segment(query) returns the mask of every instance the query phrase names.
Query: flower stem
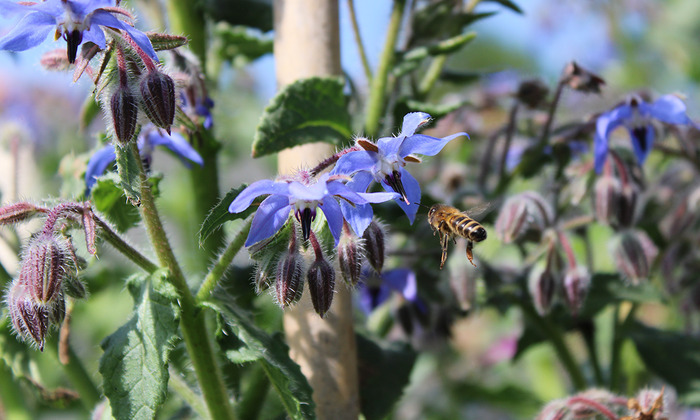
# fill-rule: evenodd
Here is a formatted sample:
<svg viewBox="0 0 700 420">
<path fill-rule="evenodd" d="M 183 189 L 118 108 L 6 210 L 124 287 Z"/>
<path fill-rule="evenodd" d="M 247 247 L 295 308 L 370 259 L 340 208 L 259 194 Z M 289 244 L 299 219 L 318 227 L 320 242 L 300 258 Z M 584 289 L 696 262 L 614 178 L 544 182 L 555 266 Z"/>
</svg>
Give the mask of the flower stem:
<svg viewBox="0 0 700 420">
<path fill-rule="evenodd" d="M 530 320 L 549 341 L 553 347 L 559 359 L 568 373 L 573 384 L 576 390 L 580 391 L 586 388 L 586 381 L 580 368 L 577 364 L 565 343 L 563 339 L 561 331 L 546 318 L 539 315 L 531 304 L 521 304 L 525 317 Z"/>
<path fill-rule="evenodd" d="M 506 165 L 507 157 L 512 141 L 515 129 L 517 113 L 519 109 L 519 102 L 515 101 L 510 110 L 508 123 L 506 127 L 505 137 L 505 141 L 503 149 L 501 156 L 499 169 L 500 177 L 505 178 L 507 170 Z"/>
<path fill-rule="evenodd" d="M 375 76 L 372 80 L 370 90 L 370 95 L 368 101 L 365 123 L 365 129 L 368 136 L 375 138 L 378 132 L 380 120 L 384 113 L 384 108 L 387 91 L 387 83 L 388 77 L 394 58 L 396 45 L 406 4 L 406 0 L 394 0 L 391 16 L 383 49 Z"/>
<path fill-rule="evenodd" d="M 204 313 L 197 305 L 173 252 L 159 216 L 151 189 L 141 162 L 136 142 L 131 142 L 132 150 L 140 168 L 141 190 L 141 213 L 151 242 L 155 250 L 160 264 L 170 270 L 170 279 L 180 295 L 179 301 L 181 308 L 180 324 L 187 349 L 193 365 L 203 395 L 208 407 L 210 416 L 214 419 L 234 419 L 234 414 L 227 393 L 220 368 L 217 363 L 206 328 L 204 321 Z"/>
<path fill-rule="evenodd" d="M 85 408 L 89 411 L 93 410 L 95 406 L 99 403 L 102 395 L 93 381 L 91 376 L 81 361 L 81 359 L 69 344 L 66 348 L 68 357 L 61 364 L 73 387 L 74 386 L 80 395 L 81 402 Z M 60 357 L 58 353 L 59 343 L 58 339 L 56 335 L 51 335 L 48 340 L 50 345 L 46 346 L 56 352 L 57 359 Z"/>
<path fill-rule="evenodd" d="M 147 272 L 152 273 L 156 271 L 158 267 L 141 253 L 130 245 L 124 239 L 111 229 L 111 227 L 103 220 L 96 215 L 93 216 L 97 226 L 99 226 L 102 232 L 101 237 L 112 245 L 117 250 Z"/>
<path fill-rule="evenodd" d="M 251 219 L 245 222 L 244 226 L 229 244 L 205 278 L 195 298 L 198 303 L 200 303 L 207 299 L 224 274 L 233 259 L 243 246 L 251 227 Z"/>
<path fill-rule="evenodd" d="M 194 392 L 180 375 L 180 374 L 171 368 L 169 371 L 169 387 L 179 395 L 197 414 L 201 418 L 206 418 L 208 414 L 206 407 L 200 396 Z"/>
<path fill-rule="evenodd" d="M 7 418 L 19 420 L 31 420 L 33 417 L 26 406 L 24 397 L 20 389 L 14 381 L 14 377 L 10 368 L 2 358 L 0 358 L 0 399 L 3 405 L 3 413 Z"/>
<path fill-rule="evenodd" d="M 619 303 L 615 308 L 613 316 L 613 332 L 612 349 L 610 371 L 609 387 L 612 392 L 620 392 L 621 366 L 621 350 L 624 339 L 623 331 L 633 319 L 637 308 L 637 304 L 633 304 L 628 313 L 624 321 L 620 322 L 621 308 L 622 303 Z"/>
<path fill-rule="evenodd" d="M 539 143 L 539 147 L 545 148 L 544 147 L 549 139 L 551 128 L 553 123 L 554 117 L 565 84 L 561 80 L 557 86 L 554 97 L 550 106 L 547 119 L 545 123 Z"/>
<path fill-rule="evenodd" d="M 419 85 L 417 95 L 419 99 L 425 99 L 434 86 L 437 81 L 448 58 L 447 54 L 442 54 L 434 57 L 430 64 Z"/>
<path fill-rule="evenodd" d="M 368 84 L 371 85 L 373 76 L 362 40 L 356 15 L 355 10 L 354 4 L 354 0 L 347 0 L 349 15 L 355 40 L 360 57 Z"/>
<path fill-rule="evenodd" d="M 186 35 L 188 39 L 188 47 L 199 59 L 203 69 L 206 69 L 206 45 L 207 41 L 206 30 L 203 7 L 203 2 L 187 0 L 167 0 L 166 3 L 170 25 L 170 32 L 173 33 Z"/>
</svg>

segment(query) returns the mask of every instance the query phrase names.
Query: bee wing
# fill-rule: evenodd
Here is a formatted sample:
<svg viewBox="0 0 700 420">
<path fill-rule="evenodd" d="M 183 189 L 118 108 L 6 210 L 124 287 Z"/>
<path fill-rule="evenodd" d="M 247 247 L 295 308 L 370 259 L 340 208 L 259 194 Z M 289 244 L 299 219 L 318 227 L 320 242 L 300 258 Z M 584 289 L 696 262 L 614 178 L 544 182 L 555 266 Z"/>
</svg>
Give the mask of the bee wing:
<svg viewBox="0 0 700 420">
<path fill-rule="evenodd" d="M 481 204 L 462 212 L 468 216 L 476 220 L 480 219 L 484 217 L 496 208 L 496 202 L 486 202 Z"/>
</svg>

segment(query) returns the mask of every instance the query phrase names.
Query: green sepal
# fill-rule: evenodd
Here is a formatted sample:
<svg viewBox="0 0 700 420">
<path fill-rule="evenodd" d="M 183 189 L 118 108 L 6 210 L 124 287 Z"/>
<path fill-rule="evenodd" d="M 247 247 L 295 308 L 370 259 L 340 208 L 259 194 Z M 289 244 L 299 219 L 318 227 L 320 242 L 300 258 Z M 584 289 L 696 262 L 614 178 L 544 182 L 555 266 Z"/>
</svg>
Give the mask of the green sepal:
<svg viewBox="0 0 700 420">
<path fill-rule="evenodd" d="M 120 145 L 115 145 L 116 162 L 121 186 L 127 198 L 136 205 L 139 205 L 141 200 L 140 193 L 141 182 L 140 179 L 140 167 L 129 145 L 123 147 Z"/>
<path fill-rule="evenodd" d="M 425 58 L 441 55 L 446 55 L 454 53 L 458 51 L 476 38 L 476 32 L 469 32 L 449 38 L 428 46 L 423 46 L 415 48 L 406 52 L 397 58 L 393 72 L 394 76 L 399 77 L 408 73 L 416 69 Z"/>
<path fill-rule="evenodd" d="M 183 36 L 164 33 L 150 32 L 146 32 L 146 36 L 147 35 L 155 51 L 171 50 L 185 45 L 188 43 L 187 37 Z"/>
<path fill-rule="evenodd" d="M 256 131 L 252 148 L 252 157 L 258 157 L 278 152 L 302 144 L 316 142 L 328 142 L 334 144 L 340 144 L 353 136 L 350 126 L 350 116 L 347 109 L 347 98 L 343 92 L 344 82 L 342 78 L 336 77 L 323 78 L 314 77 L 299 80 L 283 88 L 275 97 L 264 111 Z"/>
<path fill-rule="evenodd" d="M 236 67 L 241 67 L 267 54 L 271 54 L 273 50 L 273 39 L 264 35 L 263 33 L 244 26 L 233 26 L 224 22 L 220 22 L 214 27 L 215 42 L 213 47 L 214 51 L 222 60 L 229 61 Z"/>
</svg>

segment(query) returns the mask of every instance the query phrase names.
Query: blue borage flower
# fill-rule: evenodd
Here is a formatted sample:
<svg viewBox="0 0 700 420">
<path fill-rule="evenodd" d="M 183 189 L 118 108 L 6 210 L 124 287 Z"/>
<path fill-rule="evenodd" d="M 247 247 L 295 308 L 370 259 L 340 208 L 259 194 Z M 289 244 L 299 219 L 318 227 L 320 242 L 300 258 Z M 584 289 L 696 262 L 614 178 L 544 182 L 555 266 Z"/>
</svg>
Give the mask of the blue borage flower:
<svg viewBox="0 0 700 420">
<path fill-rule="evenodd" d="M 620 126 L 625 126 L 629 132 L 634 152 L 640 165 L 643 164 L 652 148 L 656 135 L 653 124 L 653 120 L 676 125 L 695 125 L 686 114 L 686 106 L 679 98 L 673 95 L 665 95 L 652 103 L 648 103 L 635 96 L 630 98 L 627 102 L 615 108 L 600 115 L 596 122 L 596 130 L 594 144 L 594 159 L 596 172 L 600 174 L 607 157 L 609 137 L 612 132 Z"/>
<path fill-rule="evenodd" d="M 348 176 L 324 174 L 317 178 L 312 177 L 309 172 L 302 170 L 290 177 L 280 177 L 277 181 L 263 180 L 255 182 L 242 191 L 233 201 L 229 207 L 229 212 L 238 213 L 248 208 L 258 196 L 269 194 L 267 198 L 263 200 L 255 214 L 245 246 L 249 246 L 272 236 L 285 224 L 293 208 L 296 219 L 300 222 L 304 239 L 308 239 L 311 227 L 311 222 L 315 219 L 317 208 L 321 208 L 337 246 L 343 225 L 343 214 L 338 203 L 339 198 L 355 205 L 365 205 L 382 202 L 395 198 L 395 193 L 358 193 L 349 188 L 346 184 Z"/>
<path fill-rule="evenodd" d="M 354 175 L 352 183 L 347 184 L 355 191 L 366 191 L 372 181 L 380 182 L 385 190 L 396 192 L 401 196 L 396 200 L 407 215 L 411 223 L 413 223 L 421 197 L 420 183 L 404 168 L 407 162 L 421 162 L 416 154 L 433 156 L 440 152 L 449 141 L 461 136 L 468 137 L 467 133 L 460 132 L 441 139 L 414 133 L 419 127 L 429 122 L 431 118 L 429 114 L 421 112 L 408 113 L 404 118 L 401 132 L 398 136 L 381 138 L 375 143 L 365 139 L 356 139 L 356 146 L 358 150 L 352 151 L 340 157 L 331 173 Z M 356 209 L 343 204 L 345 217 L 358 235 L 362 234 L 369 223 L 367 218 L 371 221 L 372 207 L 359 205 Z"/>
<path fill-rule="evenodd" d="M 424 309 L 424 303 L 418 298 L 416 275 L 412 270 L 406 269 L 400 269 L 384 270 L 379 276 L 374 271 L 365 266 L 362 271 L 362 277 L 363 281 L 358 285 L 358 303 L 361 309 L 367 314 L 369 314 L 386 301 L 390 297 L 392 292 L 397 292 L 405 299 L 417 305 L 420 309 Z"/>
<path fill-rule="evenodd" d="M 125 10 L 115 6 L 111 0 L 48 0 L 41 2 L 16 2 L 8 0 L 0 0 L 0 16 L 22 16 L 19 21 L 12 30 L 0 39 L 0 49 L 12 51 L 23 51 L 34 47 L 44 42 L 51 29 L 55 27 L 55 40 L 62 36 L 67 41 L 67 51 L 69 62 L 74 63 L 76 58 L 78 46 L 83 42 L 92 42 L 102 49 L 106 48 L 106 39 L 103 28 L 110 28 L 114 30 L 126 32 L 131 39 L 157 63 L 158 59 L 149 39 L 145 34 L 119 19 L 114 15 L 121 15 L 133 21 L 131 14 Z"/>
<path fill-rule="evenodd" d="M 155 146 L 164 146 L 173 152 L 182 162 L 187 168 L 191 167 L 190 161 L 202 166 L 203 164 L 203 159 L 184 137 L 177 133 L 173 133 L 169 135 L 151 125 L 142 130 L 137 140 L 141 158 L 145 161 L 147 166 L 150 166 L 153 150 Z M 88 163 L 85 175 L 86 191 L 85 195 L 89 196 L 91 188 L 94 186 L 97 177 L 103 174 L 110 164 L 116 160 L 116 156 L 113 144 L 108 144 L 93 154 Z"/>
</svg>

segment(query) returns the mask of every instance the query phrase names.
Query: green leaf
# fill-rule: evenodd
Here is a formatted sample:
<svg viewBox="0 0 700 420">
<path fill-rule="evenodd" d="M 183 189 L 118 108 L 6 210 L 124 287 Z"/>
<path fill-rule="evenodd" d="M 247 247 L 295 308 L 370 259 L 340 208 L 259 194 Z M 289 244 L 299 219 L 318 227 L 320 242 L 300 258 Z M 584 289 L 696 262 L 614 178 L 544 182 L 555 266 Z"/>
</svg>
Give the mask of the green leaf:
<svg viewBox="0 0 700 420">
<path fill-rule="evenodd" d="M 700 344 L 697 337 L 690 336 L 675 332 L 648 327 L 640 323 L 633 323 L 627 331 L 634 343 L 638 352 L 648 369 L 672 385 L 678 393 L 679 400 L 685 405 L 700 406 Z"/>
<path fill-rule="evenodd" d="M 227 22 L 232 25 L 241 25 L 256 28 L 266 32 L 273 29 L 272 0 L 203 0 L 205 10 L 215 22 L 222 21 Z"/>
<path fill-rule="evenodd" d="M 185 45 L 189 42 L 186 36 L 174 35 L 165 33 L 151 32 L 146 32 L 146 36 L 147 35 L 155 51 L 158 51 L 174 49 Z"/>
<path fill-rule="evenodd" d="M 345 141 L 351 137 L 350 118 L 347 108 L 347 99 L 343 92 L 344 83 L 342 78 L 335 77 L 327 78 L 315 77 L 296 81 L 278 93 L 265 110 L 256 131 L 252 149 L 252 157 L 258 157 L 277 152 L 297 145 L 314 142 L 328 142 L 336 144 Z"/>
<path fill-rule="evenodd" d="M 127 198 L 137 205 L 140 204 L 140 173 L 139 164 L 133 154 L 129 146 L 123 147 L 120 145 L 115 145 L 116 161 L 120 180 L 120 184 Z"/>
<path fill-rule="evenodd" d="M 450 104 L 434 104 L 405 98 L 398 101 L 394 109 L 394 118 L 399 121 L 408 113 L 417 111 L 429 113 L 432 117 L 431 124 L 433 124 L 448 114 L 470 103 L 467 101 L 463 101 Z"/>
<path fill-rule="evenodd" d="M 219 22 L 214 29 L 215 38 L 214 49 L 215 53 L 223 60 L 232 62 L 237 67 L 241 67 L 254 60 L 264 55 L 273 53 L 273 39 L 257 31 L 241 26 L 232 26 L 224 22 Z"/>
<path fill-rule="evenodd" d="M 228 209 L 233 200 L 249 185 L 243 183 L 240 187 L 231 189 L 211 210 L 202 224 L 199 233 L 199 242 L 200 247 L 211 233 L 220 228 L 225 222 L 240 219 L 245 219 L 256 210 L 261 200 L 254 201 L 248 209 L 240 213 L 230 213 Z"/>
<path fill-rule="evenodd" d="M 127 282 L 127 287 L 135 302 L 135 309 L 131 319 L 101 343 L 104 353 L 100 361 L 99 370 L 104 379 L 104 390 L 116 418 L 145 419 L 154 418 L 158 407 L 165 401 L 169 376 L 168 369 L 169 354 L 177 338 L 179 311 L 177 303 L 178 297 L 174 287 L 167 280 L 167 270 L 159 270 L 150 276 L 138 275 L 131 277 Z"/>
<path fill-rule="evenodd" d="M 136 226 L 140 220 L 140 214 L 137 208 L 128 202 L 121 187 L 119 178 L 116 173 L 111 172 L 98 178 L 92 190 L 91 199 L 95 208 L 101 213 L 105 215 L 108 221 L 112 223 L 119 232 L 125 232 L 132 227 Z"/>
<path fill-rule="evenodd" d="M 81 131 L 85 130 L 100 113 L 101 109 L 93 94 L 86 98 L 81 107 L 79 119 Z"/>
<path fill-rule="evenodd" d="M 476 32 L 470 32 L 458 35 L 431 45 L 419 47 L 408 51 L 396 59 L 396 64 L 393 71 L 394 76 L 398 77 L 408 73 L 416 69 L 421 62 L 426 58 L 441 55 L 448 55 L 456 52 L 476 38 Z"/>
<path fill-rule="evenodd" d="M 272 337 L 259 328 L 231 302 L 210 302 L 204 304 L 221 315 L 235 334 L 246 346 L 247 350 L 236 349 L 231 352 L 226 351 L 226 357 L 233 361 L 237 361 L 243 359 L 249 361 L 257 358 L 278 394 L 287 413 L 293 419 L 306 419 L 315 417 L 315 405 L 312 399 L 312 390 L 300 368 L 288 355 L 289 349 L 280 337 Z"/>
<path fill-rule="evenodd" d="M 408 343 L 393 342 L 388 348 L 383 348 L 364 336 L 356 334 L 359 370 L 360 374 L 359 382 L 361 406 L 362 413 L 367 420 L 382 419 L 389 413 L 394 405 L 402 396 L 404 388 L 408 385 L 411 371 L 415 362 L 417 354 Z"/>
<path fill-rule="evenodd" d="M 523 14 L 523 12 L 518 5 L 513 2 L 509 0 L 483 0 L 483 2 L 492 2 L 500 4 L 509 9 L 519 14 Z"/>
</svg>

